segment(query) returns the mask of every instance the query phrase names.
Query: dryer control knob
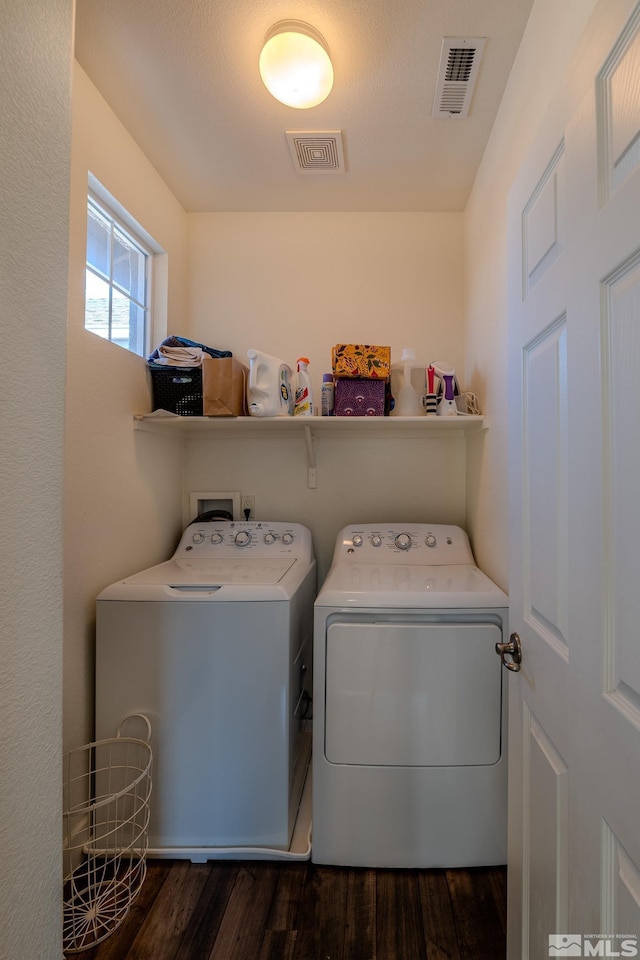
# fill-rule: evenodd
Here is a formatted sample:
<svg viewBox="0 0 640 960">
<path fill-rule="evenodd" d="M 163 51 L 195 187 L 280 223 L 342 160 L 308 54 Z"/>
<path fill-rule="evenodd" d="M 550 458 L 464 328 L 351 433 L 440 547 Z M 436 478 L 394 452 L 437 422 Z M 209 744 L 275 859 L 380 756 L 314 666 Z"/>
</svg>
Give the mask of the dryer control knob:
<svg viewBox="0 0 640 960">
<path fill-rule="evenodd" d="M 211 543 L 216 544 L 220 544 L 223 540 L 223 535 L 220 533 L 215 533 L 211 535 Z"/>
<path fill-rule="evenodd" d="M 429 547 L 434 547 L 438 544 L 437 543 L 436 537 L 432 534 L 428 534 L 425 539 L 425 544 Z"/>
<path fill-rule="evenodd" d="M 407 550 L 411 548 L 412 544 L 412 540 L 410 535 L 406 533 L 402 533 L 395 536 L 394 542 L 397 548 L 401 550 Z"/>
<path fill-rule="evenodd" d="M 377 547 L 381 546 L 382 542 L 382 538 L 379 534 L 374 534 L 371 538 L 371 542 L 372 546 Z"/>
<path fill-rule="evenodd" d="M 355 534 L 352 539 L 352 542 L 354 546 L 358 547 L 362 546 L 363 540 L 362 536 L 358 534 Z"/>
<path fill-rule="evenodd" d="M 235 536 L 234 541 L 236 545 L 240 546 L 244 546 L 250 543 L 251 539 L 251 534 L 247 531 L 239 531 Z"/>
<path fill-rule="evenodd" d="M 193 542 L 196 543 L 201 543 L 203 542 L 205 538 L 203 534 L 201 533 L 195 533 L 192 538 Z"/>
<path fill-rule="evenodd" d="M 289 533 L 284 533 L 282 537 L 282 542 L 287 545 L 292 543 L 294 539 L 294 538 L 293 534 Z"/>
<path fill-rule="evenodd" d="M 264 543 L 269 545 L 273 544 L 276 540 L 276 536 L 272 533 L 266 533 L 264 536 Z"/>
</svg>

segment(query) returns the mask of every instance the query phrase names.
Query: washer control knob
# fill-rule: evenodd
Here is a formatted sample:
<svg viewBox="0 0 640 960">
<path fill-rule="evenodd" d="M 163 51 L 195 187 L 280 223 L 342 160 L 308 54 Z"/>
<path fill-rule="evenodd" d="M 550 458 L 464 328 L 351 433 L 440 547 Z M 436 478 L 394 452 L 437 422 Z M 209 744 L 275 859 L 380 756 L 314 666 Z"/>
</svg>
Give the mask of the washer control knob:
<svg viewBox="0 0 640 960">
<path fill-rule="evenodd" d="M 213 533 L 211 536 L 211 543 L 216 544 L 220 544 L 223 540 L 223 536 L 221 533 L 217 532 L 218 533 Z"/>
<path fill-rule="evenodd" d="M 382 538 L 379 534 L 374 534 L 371 538 L 371 543 L 373 547 L 377 547 L 381 546 L 382 542 Z"/>
<path fill-rule="evenodd" d="M 264 543 L 269 545 L 273 544 L 276 540 L 276 536 L 273 533 L 269 532 L 264 535 Z"/>
<path fill-rule="evenodd" d="M 251 534 L 247 531 L 239 531 L 235 536 L 234 541 L 237 546 L 244 546 L 250 543 L 251 539 Z"/>
<path fill-rule="evenodd" d="M 287 545 L 291 544 L 293 542 L 294 538 L 293 534 L 289 533 L 284 533 L 282 537 L 282 542 Z"/>
<path fill-rule="evenodd" d="M 205 538 L 203 534 L 201 533 L 195 533 L 192 538 L 193 542 L 196 543 L 201 543 L 203 542 Z"/>
<path fill-rule="evenodd" d="M 425 540 L 425 544 L 429 547 L 435 547 L 437 544 L 436 536 L 431 533 L 426 536 Z"/>
<path fill-rule="evenodd" d="M 362 546 L 363 540 L 362 536 L 359 534 L 355 534 L 352 538 L 352 540 L 353 546 L 358 547 Z"/>
<path fill-rule="evenodd" d="M 409 550 L 412 545 L 412 541 L 411 536 L 407 533 L 401 533 L 396 536 L 394 540 L 395 545 L 398 549 L 403 550 Z"/>
</svg>

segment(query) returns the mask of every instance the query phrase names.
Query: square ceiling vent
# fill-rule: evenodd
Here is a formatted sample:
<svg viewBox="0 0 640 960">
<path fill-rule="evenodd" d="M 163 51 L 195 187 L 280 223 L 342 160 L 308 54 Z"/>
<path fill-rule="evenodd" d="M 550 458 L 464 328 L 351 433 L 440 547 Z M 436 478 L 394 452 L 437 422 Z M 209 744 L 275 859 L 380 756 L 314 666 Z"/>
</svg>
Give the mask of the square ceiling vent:
<svg viewBox="0 0 640 960">
<path fill-rule="evenodd" d="M 470 38 L 448 37 L 443 39 L 432 116 L 451 118 L 464 118 L 468 116 L 472 97 L 477 78 L 486 40 L 486 38 Z"/>
<path fill-rule="evenodd" d="M 296 172 L 302 174 L 338 174 L 345 173 L 344 155 L 342 139 L 342 131 L 285 131 L 294 166 Z"/>
</svg>

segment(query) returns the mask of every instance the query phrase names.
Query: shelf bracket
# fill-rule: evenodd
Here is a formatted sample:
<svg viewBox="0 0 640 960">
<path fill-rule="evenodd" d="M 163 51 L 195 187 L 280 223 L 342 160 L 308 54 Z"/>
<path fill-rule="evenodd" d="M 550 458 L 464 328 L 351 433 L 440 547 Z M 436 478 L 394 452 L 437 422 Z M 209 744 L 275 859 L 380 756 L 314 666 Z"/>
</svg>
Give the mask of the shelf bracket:
<svg viewBox="0 0 640 960">
<path fill-rule="evenodd" d="M 310 426 L 305 425 L 304 428 L 307 452 L 308 468 L 308 487 L 311 489 L 317 489 L 316 442 L 316 438 Z"/>
</svg>

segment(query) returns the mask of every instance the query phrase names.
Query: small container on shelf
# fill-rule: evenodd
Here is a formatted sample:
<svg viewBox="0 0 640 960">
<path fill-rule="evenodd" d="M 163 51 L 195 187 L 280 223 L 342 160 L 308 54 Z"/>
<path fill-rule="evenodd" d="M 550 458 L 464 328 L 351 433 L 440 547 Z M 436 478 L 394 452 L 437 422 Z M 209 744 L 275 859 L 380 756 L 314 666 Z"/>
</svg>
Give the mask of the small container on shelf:
<svg viewBox="0 0 640 960">
<path fill-rule="evenodd" d="M 322 416 L 334 416 L 335 412 L 335 387 L 334 378 L 332 373 L 324 373 L 323 378 L 321 397 L 321 410 Z"/>
</svg>

